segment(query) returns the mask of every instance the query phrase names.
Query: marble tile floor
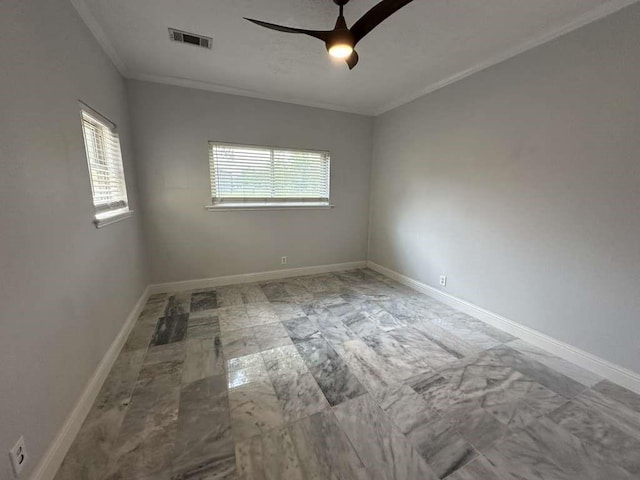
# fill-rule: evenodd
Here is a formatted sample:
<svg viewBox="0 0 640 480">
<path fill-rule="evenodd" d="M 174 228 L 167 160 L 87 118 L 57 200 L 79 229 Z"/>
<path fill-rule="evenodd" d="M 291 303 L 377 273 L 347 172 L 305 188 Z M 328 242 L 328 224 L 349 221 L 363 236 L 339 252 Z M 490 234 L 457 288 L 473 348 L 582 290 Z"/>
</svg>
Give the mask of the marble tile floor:
<svg viewBox="0 0 640 480">
<path fill-rule="evenodd" d="M 143 310 L 58 473 L 55 480 L 175 480 L 180 479 L 299 480 L 489 480 L 640 479 L 640 396 L 365 268 L 360 270 L 151 296 Z"/>
</svg>

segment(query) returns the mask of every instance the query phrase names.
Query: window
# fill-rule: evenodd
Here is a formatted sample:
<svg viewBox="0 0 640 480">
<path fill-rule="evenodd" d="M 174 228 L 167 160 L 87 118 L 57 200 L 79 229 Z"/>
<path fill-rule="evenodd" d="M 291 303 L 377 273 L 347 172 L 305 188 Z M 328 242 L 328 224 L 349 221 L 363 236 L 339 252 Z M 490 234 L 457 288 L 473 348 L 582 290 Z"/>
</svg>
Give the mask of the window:
<svg viewBox="0 0 640 480">
<path fill-rule="evenodd" d="M 81 112 L 84 141 L 90 177 L 95 215 L 94 223 L 99 227 L 130 216 L 132 212 L 129 210 L 119 137 L 114 124 L 94 111 L 83 105 Z"/>
<path fill-rule="evenodd" d="M 254 207 L 329 207 L 330 189 L 330 152 L 285 149 L 209 142 L 211 184 L 213 208 Z"/>
</svg>

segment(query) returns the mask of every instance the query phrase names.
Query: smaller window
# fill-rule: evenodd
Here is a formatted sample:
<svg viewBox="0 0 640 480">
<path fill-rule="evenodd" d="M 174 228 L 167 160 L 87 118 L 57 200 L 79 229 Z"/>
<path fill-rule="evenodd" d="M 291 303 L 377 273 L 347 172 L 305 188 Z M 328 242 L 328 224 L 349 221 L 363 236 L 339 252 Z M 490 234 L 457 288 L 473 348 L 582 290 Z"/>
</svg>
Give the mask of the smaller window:
<svg viewBox="0 0 640 480">
<path fill-rule="evenodd" d="M 81 111 L 83 135 L 90 177 L 95 215 L 94 223 L 98 227 L 131 215 L 128 203 L 125 179 L 119 137 L 114 124 L 91 109 L 83 105 Z"/>
<path fill-rule="evenodd" d="M 330 196 L 330 153 L 322 151 L 298 150 L 209 142 L 212 199 L 214 207 L 275 207 L 279 206 L 292 207 L 328 207 Z"/>
</svg>

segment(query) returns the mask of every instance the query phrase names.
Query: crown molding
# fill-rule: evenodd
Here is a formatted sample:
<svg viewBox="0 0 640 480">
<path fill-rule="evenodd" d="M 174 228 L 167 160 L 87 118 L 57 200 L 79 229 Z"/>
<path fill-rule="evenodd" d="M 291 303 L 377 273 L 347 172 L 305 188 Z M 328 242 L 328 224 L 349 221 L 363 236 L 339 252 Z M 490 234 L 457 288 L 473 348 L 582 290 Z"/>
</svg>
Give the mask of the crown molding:
<svg viewBox="0 0 640 480">
<path fill-rule="evenodd" d="M 272 94 L 267 94 L 247 89 L 241 89 L 213 83 L 193 80 L 176 77 L 136 73 L 132 72 L 126 77 L 130 79 L 163 84 L 181 87 L 252 98 L 296 105 L 368 116 L 374 116 L 374 110 L 356 109 L 328 103 L 309 101 L 302 99 L 289 97 L 284 95 Z"/>
<path fill-rule="evenodd" d="M 70 0 L 87 26 L 103 49 L 123 76 L 130 79 L 157 83 L 181 87 L 260 99 L 367 116 L 378 116 L 461 80 L 490 67 L 498 64 L 577 29 L 607 16 L 635 3 L 640 0 L 612 0 L 589 11 L 565 24 L 535 36 L 502 53 L 493 56 L 453 75 L 384 104 L 380 108 L 360 109 L 290 97 L 286 95 L 270 94 L 197 80 L 168 76 L 146 74 L 129 71 L 86 4 L 84 0 Z"/>
<path fill-rule="evenodd" d="M 415 92 L 400 97 L 394 101 L 387 103 L 382 107 L 374 111 L 374 116 L 378 116 L 389 111 L 418 99 L 426 95 L 463 79 L 483 70 L 507 60 L 577 29 L 614 13 L 639 1 L 640 0 L 614 0 L 593 9 L 565 24 L 543 33 L 532 37 L 524 42 L 504 52 L 476 64 L 471 67 L 435 83 L 430 84 Z"/>
<path fill-rule="evenodd" d="M 127 77 L 127 70 L 124 63 L 118 55 L 114 47 L 102 28 L 87 5 L 84 0 L 69 0 L 74 7 L 103 50 L 111 60 L 116 68 L 123 77 Z"/>
</svg>

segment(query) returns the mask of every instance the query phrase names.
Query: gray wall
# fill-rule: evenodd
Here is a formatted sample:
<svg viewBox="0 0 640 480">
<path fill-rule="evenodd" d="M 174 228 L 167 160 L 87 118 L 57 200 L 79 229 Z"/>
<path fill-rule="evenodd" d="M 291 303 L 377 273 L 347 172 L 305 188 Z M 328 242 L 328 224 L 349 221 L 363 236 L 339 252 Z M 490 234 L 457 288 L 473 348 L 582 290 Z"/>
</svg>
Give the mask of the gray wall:
<svg viewBox="0 0 640 480">
<path fill-rule="evenodd" d="M 120 126 L 129 197 L 136 209 L 136 191 L 128 126 L 125 84 L 67 0 L 2 0 L 0 7 L 0 185 L 0 409 L 0 479 L 13 479 L 7 453 L 22 433 L 31 457 L 23 478 L 27 478 L 62 425 L 147 283 L 139 216 L 98 230 L 92 225 L 93 211 L 89 177 L 84 151 L 78 106 L 79 98 L 115 121 Z"/>
<path fill-rule="evenodd" d="M 372 220 L 370 230 L 370 260 L 438 288 L 438 276 L 445 273 L 449 278 L 447 292 L 636 371 L 640 370 L 640 132 L 640 5 L 634 5 L 616 14 L 376 118 L 374 129 L 374 178 L 372 184 Z"/>
<path fill-rule="evenodd" d="M 260 100 L 142 82 L 131 81 L 129 90 L 146 230 L 148 235 L 153 282 L 176 281 L 281 269 L 280 256 L 289 256 L 288 268 L 365 260 L 367 252 L 368 212 L 370 178 L 372 119 L 368 117 Z M 332 151 L 331 197 L 337 208 L 329 210 L 303 210 L 208 212 L 203 207 L 211 202 L 208 160 L 208 140 Z"/>
</svg>

